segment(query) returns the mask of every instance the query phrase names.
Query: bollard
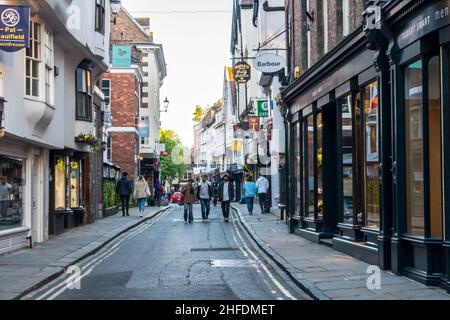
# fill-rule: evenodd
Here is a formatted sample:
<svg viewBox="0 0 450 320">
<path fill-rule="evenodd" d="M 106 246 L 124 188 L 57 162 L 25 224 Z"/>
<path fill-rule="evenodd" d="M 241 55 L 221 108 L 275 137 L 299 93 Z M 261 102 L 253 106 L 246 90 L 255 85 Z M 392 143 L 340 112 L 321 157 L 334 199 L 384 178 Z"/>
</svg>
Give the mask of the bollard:
<svg viewBox="0 0 450 320">
<path fill-rule="evenodd" d="M 285 218 L 284 219 L 285 215 L 286 205 L 282 204 L 279 204 L 278 207 L 280 210 L 280 220 L 284 220 Z"/>
</svg>

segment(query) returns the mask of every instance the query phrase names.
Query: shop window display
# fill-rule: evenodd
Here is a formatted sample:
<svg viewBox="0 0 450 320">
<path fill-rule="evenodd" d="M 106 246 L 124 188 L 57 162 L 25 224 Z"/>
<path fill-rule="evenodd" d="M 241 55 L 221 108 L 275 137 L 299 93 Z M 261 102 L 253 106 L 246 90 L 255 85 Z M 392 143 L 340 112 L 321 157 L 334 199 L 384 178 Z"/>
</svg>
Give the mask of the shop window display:
<svg viewBox="0 0 450 320">
<path fill-rule="evenodd" d="M 0 231 L 21 227 L 22 226 L 23 216 L 24 188 L 24 162 L 18 159 L 0 156 Z"/>
</svg>

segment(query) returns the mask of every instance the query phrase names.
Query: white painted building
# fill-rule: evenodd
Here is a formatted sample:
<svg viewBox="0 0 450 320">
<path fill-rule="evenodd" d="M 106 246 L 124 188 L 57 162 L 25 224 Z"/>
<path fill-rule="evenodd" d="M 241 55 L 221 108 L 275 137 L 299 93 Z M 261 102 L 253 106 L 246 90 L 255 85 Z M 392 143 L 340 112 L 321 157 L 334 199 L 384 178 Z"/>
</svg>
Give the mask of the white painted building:
<svg viewBox="0 0 450 320">
<path fill-rule="evenodd" d="M 61 182 L 61 190 L 54 184 L 58 177 L 54 172 L 56 162 L 50 162 L 54 151 L 70 151 L 72 155 L 77 152 L 80 159 L 90 151 L 87 145 L 75 143 L 75 137 L 82 132 L 96 134 L 95 118 L 98 114 L 93 104 L 93 89 L 96 77 L 107 68 L 104 60 L 108 61 L 109 49 L 109 0 L 102 2 L 100 8 L 92 0 L 77 0 L 69 1 L 49 0 L 9 1 L 1 0 L 0 5 L 24 5 L 30 7 L 31 48 L 12 53 L 0 51 L 0 95 L 4 101 L 0 109 L 2 113 L 2 125 L 6 133 L 0 140 L 0 254 L 21 248 L 28 245 L 27 237 L 34 243 L 48 240 L 50 215 L 55 212 L 55 203 L 59 200 L 63 201 L 64 212 L 72 211 L 72 204 L 80 211 L 85 209 L 82 197 L 80 167 L 78 167 L 77 190 L 72 190 L 66 183 L 69 178 L 64 175 L 70 171 L 65 169 Z M 96 17 L 102 17 L 102 21 L 96 21 Z M 96 15 L 99 10 L 105 14 Z"/>
<path fill-rule="evenodd" d="M 271 187 L 272 211 L 278 212 L 278 205 L 280 198 L 280 176 L 278 168 L 279 160 L 279 155 L 285 152 L 284 122 L 274 100 L 280 92 L 281 82 L 284 77 L 277 74 L 266 74 L 259 71 L 253 66 L 255 57 L 265 54 L 275 54 L 286 60 L 285 39 L 285 21 L 284 0 L 259 1 L 247 0 L 234 0 L 233 29 L 231 43 L 231 50 L 235 63 L 239 61 L 246 61 L 251 67 L 251 79 L 245 84 L 237 84 L 239 112 L 241 121 L 246 121 L 249 115 L 258 115 L 257 100 L 267 100 L 273 107 L 269 112 L 269 118 L 260 118 L 260 124 L 263 128 L 259 134 L 250 132 L 251 139 L 245 140 L 245 153 L 256 154 L 260 155 L 264 153 L 264 142 L 262 137 L 267 135 L 267 127 L 271 118 L 273 123 L 272 138 L 269 144 L 269 148 L 271 157 L 266 159 L 259 157 L 259 164 L 261 168 L 261 162 L 270 163 L 270 170 L 260 169 L 256 176 L 263 174 L 270 177 Z"/>
</svg>

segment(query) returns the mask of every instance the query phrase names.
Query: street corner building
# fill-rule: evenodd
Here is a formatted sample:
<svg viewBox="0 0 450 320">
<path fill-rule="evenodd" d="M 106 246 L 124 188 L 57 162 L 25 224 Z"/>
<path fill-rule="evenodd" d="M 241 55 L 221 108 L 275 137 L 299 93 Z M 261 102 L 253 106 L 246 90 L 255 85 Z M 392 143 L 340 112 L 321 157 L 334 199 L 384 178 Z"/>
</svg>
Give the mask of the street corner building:
<svg viewBox="0 0 450 320">
<path fill-rule="evenodd" d="M 112 49 L 111 66 L 109 70 L 102 75 L 102 91 L 106 97 L 105 108 L 110 117 L 106 132 L 108 149 L 106 156 L 107 160 L 120 166 L 122 172 L 128 172 L 131 178 L 136 178 L 142 174 L 151 186 L 160 176 L 159 145 L 159 139 L 161 123 L 160 90 L 167 73 L 165 57 L 162 45 L 154 43 L 153 34 L 150 30 L 150 19 L 134 17 L 123 7 L 111 27 L 111 33 L 110 44 Z"/>
<path fill-rule="evenodd" d="M 24 32 L 25 44 L 21 50 L 13 50 L 1 39 L 0 44 L 0 254 L 21 248 L 32 244 L 46 241 L 51 234 L 57 234 L 83 223 L 90 223 L 102 216 L 102 191 L 100 187 L 102 176 L 102 149 L 98 148 L 102 133 L 102 106 L 104 97 L 97 83 L 100 75 L 108 69 L 109 51 L 110 0 L 97 1 L 85 0 L 64 1 L 54 0 L 25 1 L 0 1 L 1 12 L 18 13 L 18 19 L 10 20 L 11 14 L 2 14 L 0 34 L 6 34 L 5 25 L 10 27 L 17 23 L 16 30 Z"/>
<path fill-rule="evenodd" d="M 449 13 L 450 1 L 400 1 L 309 0 L 305 1 L 286 1 L 286 21 L 289 34 L 287 43 L 289 52 L 288 69 L 290 84 L 282 90 L 283 101 L 288 110 L 289 136 L 289 199 L 290 231 L 315 242 L 327 244 L 338 250 L 400 275 L 404 275 L 427 285 L 440 286 L 450 291 L 450 194 L 446 191 L 450 186 L 450 127 L 444 125 L 450 116 L 450 18 Z"/>
</svg>

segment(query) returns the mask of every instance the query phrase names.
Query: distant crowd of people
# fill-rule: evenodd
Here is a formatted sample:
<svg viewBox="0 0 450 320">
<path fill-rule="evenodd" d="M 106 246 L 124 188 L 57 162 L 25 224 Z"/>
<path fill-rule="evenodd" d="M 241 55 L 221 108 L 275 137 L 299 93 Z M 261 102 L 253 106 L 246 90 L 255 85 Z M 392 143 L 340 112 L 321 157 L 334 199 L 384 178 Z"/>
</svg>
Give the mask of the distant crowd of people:
<svg viewBox="0 0 450 320">
<path fill-rule="evenodd" d="M 194 179 L 189 179 L 187 184 L 181 187 L 180 191 L 182 195 L 180 205 L 184 206 L 184 221 L 187 223 L 193 223 L 193 205 L 199 203 L 201 207 L 202 220 L 208 220 L 211 209 L 211 202 L 216 206 L 220 201 L 223 217 L 223 221 L 228 224 L 230 213 L 230 203 L 236 201 L 236 189 L 228 174 L 223 174 L 221 183 L 211 182 L 206 174 L 203 174 L 200 181 L 194 187 Z M 152 188 L 142 175 L 134 182 L 128 178 L 128 173 L 124 172 L 121 179 L 117 182 L 116 191 L 120 199 L 123 216 L 129 216 L 129 204 L 132 195 L 137 202 L 141 219 L 144 216 L 146 205 L 153 201 L 155 206 L 167 205 L 168 201 L 165 197 L 165 189 L 163 184 L 156 180 Z M 249 214 L 252 215 L 254 211 L 254 202 L 257 197 L 262 213 L 268 212 L 266 199 L 270 186 L 269 180 L 261 175 L 255 183 L 252 176 L 248 176 L 245 180 L 241 192 L 241 201 L 246 204 Z"/>
</svg>

